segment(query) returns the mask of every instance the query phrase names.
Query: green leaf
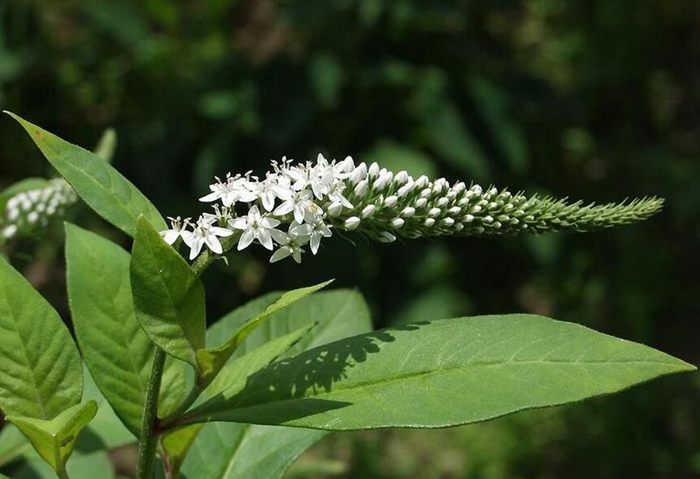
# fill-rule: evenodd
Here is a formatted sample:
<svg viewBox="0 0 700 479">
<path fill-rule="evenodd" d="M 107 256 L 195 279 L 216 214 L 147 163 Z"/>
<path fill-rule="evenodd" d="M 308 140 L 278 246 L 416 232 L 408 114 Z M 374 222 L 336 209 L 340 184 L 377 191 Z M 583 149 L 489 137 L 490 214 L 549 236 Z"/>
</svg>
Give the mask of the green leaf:
<svg viewBox="0 0 700 479">
<path fill-rule="evenodd" d="M 192 479 L 280 479 L 295 459 L 305 450 L 323 437 L 327 432 L 307 429 L 228 423 L 210 423 L 204 425 L 183 466 L 183 476 Z M 289 351 L 297 352 L 345 337 L 371 330 L 371 323 L 367 306 L 359 293 L 349 290 L 335 290 L 315 294 L 303 299 L 280 312 L 274 321 L 267 321 L 250 335 L 232 357 L 239 358 L 277 338 L 287 335 L 311 321 L 319 323 Z M 251 318 L 257 316 L 281 297 L 281 293 L 270 293 L 235 310 L 210 327 L 207 333 L 207 341 L 213 344 L 221 344 Z"/>
<path fill-rule="evenodd" d="M 310 324 L 280 338 L 276 338 L 243 356 L 238 358 L 225 366 L 199 398 L 199 402 L 206 400 L 227 389 L 235 387 L 242 388 L 245 384 L 246 379 L 255 372 L 268 365 L 292 347 L 311 331 L 314 325 Z M 199 432 L 201 425 L 194 425 L 174 432 L 167 435 L 163 438 L 162 445 L 167 453 L 169 466 L 172 476 L 177 477 L 188 451 Z"/>
<path fill-rule="evenodd" d="M 2 336 L 0 343 L 0 408 L 8 415 L 50 420 L 69 407 L 80 403 L 83 384 L 81 362 L 78 350 L 68 330 L 56 312 L 42 296 L 5 260 L 0 258 L 0 329 Z"/>
<path fill-rule="evenodd" d="M 68 293 L 74 327 L 83 356 L 98 386 L 119 417 L 131 432 L 138 437 L 140 429 L 154 350 L 154 345 L 144 332 L 136 319 L 130 283 L 130 255 L 119 246 L 97 235 L 70 224 L 66 224 L 66 250 Z M 185 383 L 183 373 L 171 360 L 164 375 L 161 403 L 167 404 L 179 400 L 184 393 Z M 180 391 L 171 391 L 166 389 L 175 385 Z"/>
<path fill-rule="evenodd" d="M 96 401 L 98 409 L 97 414 L 88 426 L 87 431 L 80 436 L 76 447 L 76 451 L 111 450 L 135 442 L 134 436 L 124 425 L 97 386 L 86 366 L 84 366 L 84 388 L 83 401 Z M 73 458 L 72 463 L 77 459 Z"/>
<path fill-rule="evenodd" d="M 106 452 L 102 451 L 89 454 L 80 454 L 77 450 L 67 465 L 67 474 L 70 479 L 112 479 L 116 477 L 113 467 Z M 29 461 L 13 473 L 12 479 L 56 479 L 56 473 L 42 460 L 37 458 Z"/>
<path fill-rule="evenodd" d="M 316 348 L 289 359 L 275 363 L 251 376 L 244 390 L 217 396 L 187 415 L 208 420 L 273 424 L 333 430 L 349 430 L 392 427 L 445 427 L 482 421 L 526 409 L 558 405 L 618 391 L 663 375 L 694 370 L 694 366 L 648 347 L 601 334 L 576 324 L 560 322 L 538 316 L 522 315 L 488 316 L 435 321 L 361 335 Z"/>
<path fill-rule="evenodd" d="M 129 235 L 133 236 L 137 219 L 141 214 L 157 229 L 164 230 L 167 226 L 157 209 L 150 202 L 136 187 L 100 157 L 93 153 L 75 145 L 69 143 L 10 112 L 6 112 L 21 124 L 51 164 L 70 184 L 81 198 L 98 214 L 106 220 Z"/>
<path fill-rule="evenodd" d="M 21 458 L 24 453 L 31 449 L 31 445 L 26 438 L 17 428 L 10 424 L 5 424 L 0 432 L 0 468 L 12 463 Z"/>
<path fill-rule="evenodd" d="M 227 364 L 203 393 L 203 397 L 210 398 L 226 390 L 241 389 L 245 386 L 246 379 L 255 372 L 267 366 L 283 354 L 289 350 L 311 331 L 315 324 L 310 324 L 286 335 L 273 339 L 269 342 Z"/>
<path fill-rule="evenodd" d="M 46 420 L 23 417 L 8 416 L 8 420 L 24 433 L 40 456 L 57 472 L 65 470 L 66 464 L 73 451 L 79 433 L 94 417 L 97 411 L 97 406 L 94 400 L 69 408 L 51 420 Z"/>
<path fill-rule="evenodd" d="M 144 217 L 140 217 L 137 224 L 130 269 L 133 298 L 137 320 L 153 342 L 169 354 L 198 368 L 198 364 L 194 354 L 205 347 L 205 303 L 203 286 L 199 278 L 180 255 L 161 238 L 159 234 Z"/>
<path fill-rule="evenodd" d="M 261 313 L 250 319 L 237 330 L 225 344 L 220 347 L 200 350 L 196 354 L 197 360 L 204 379 L 213 379 L 227 362 L 236 349 L 245 341 L 248 336 L 264 322 L 275 314 L 301 299 L 323 288 L 334 280 L 330 280 L 319 284 L 286 292 L 277 300 L 271 304 Z"/>
</svg>

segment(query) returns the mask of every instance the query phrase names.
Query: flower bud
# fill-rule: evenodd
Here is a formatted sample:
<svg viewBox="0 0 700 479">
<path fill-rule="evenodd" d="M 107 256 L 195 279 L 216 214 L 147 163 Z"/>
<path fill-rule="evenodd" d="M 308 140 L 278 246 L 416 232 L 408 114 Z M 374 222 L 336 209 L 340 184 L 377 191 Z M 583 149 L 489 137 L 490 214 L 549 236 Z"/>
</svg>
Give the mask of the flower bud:
<svg viewBox="0 0 700 479">
<path fill-rule="evenodd" d="M 350 231 L 355 230 L 359 226 L 361 221 L 359 217 L 354 216 L 349 218 L 344 222 L 344 224 L 345 228 Z"/>
<path fill-rule="evenodd" d="M 405 221 L 404 219 L 400 218 L 394 218 L 391 222 L 392 227 L 393 227 L 397 229 L 401 228 L 404 225 Z"/>
<path fill-rule="evenodd" d="M 371 204 L 369 205 L 368 205 L 364 208 L 363 209 L 361 213 L 362 218 L 368 218 L 372 216 L 376 209 L 376 205 Z"/>
<path fill-rule="evenodd" d="M 397 203 L 398 199 L 397 196 L 392 195 L 384 199 L 383 204 L 385 207 L 390 208 L 394 207 Z"/>
<path fill-rule="evenodd" d="M 427 204 L 427 199 L 425 198 L 419 198 L 414 203 L 416 208 L 422 208 L 426 206 Z"/>
<path fill-rule="evenodd" d="M 356 196 L 361 197 L 365 196 L 368 191 L 369 187 L 367 180 L 363 180 L 358 183 L 354 189 L 354 193 Z"/>
<path fill-rule="evenodd" d="M 401 213 L 401 216 L 405 218 L 409 218 L 413 216 L 415 213 L 415 209 L 412 207 L 407 207 L 403 209 Z"/>
</svg>

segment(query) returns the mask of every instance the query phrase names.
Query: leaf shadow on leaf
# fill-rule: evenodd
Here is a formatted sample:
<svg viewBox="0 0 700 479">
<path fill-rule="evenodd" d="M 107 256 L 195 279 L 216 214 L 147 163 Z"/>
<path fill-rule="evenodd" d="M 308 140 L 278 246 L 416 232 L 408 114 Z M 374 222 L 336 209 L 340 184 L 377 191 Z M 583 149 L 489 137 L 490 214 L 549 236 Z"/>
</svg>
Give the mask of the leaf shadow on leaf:
<svg viewBox="0 0 700 479">
<path fill-rule="evenodd" d="M 428 323 L 424 322 L 374 332 L 334 342 L 276 362 L 250 376 L 242 389 L 231 395 L 232 391 L 227 391 L 214 397 L 200 408 L 209 421 L 221 419 L 255 423 L 280 424 L 304 417 L 348 406 L 352 403 L 309 397 L 332 391 L 337 383 L 347 378 L 348 371 L 356 365 L 365 362 L 369 355 L 379 353 L 381 349 L 381 344 L 396 341 L 392 331 L 413 331 Z M 199 416 L 196 408 L 192 414 Z"/>
</svg>

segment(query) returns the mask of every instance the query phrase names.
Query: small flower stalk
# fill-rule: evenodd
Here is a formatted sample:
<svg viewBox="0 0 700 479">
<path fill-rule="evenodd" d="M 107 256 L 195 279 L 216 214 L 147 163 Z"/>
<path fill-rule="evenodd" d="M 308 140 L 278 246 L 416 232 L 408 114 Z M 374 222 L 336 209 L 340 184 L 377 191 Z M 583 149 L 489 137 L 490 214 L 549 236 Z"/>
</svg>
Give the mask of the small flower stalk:
<svg viewBox="0 0 700 479">
<path fill-rule="evenodd" d="M 180 237 L 190 249 L 190 259 L 196 258 L 205 246 L 217 255 L 226 250 L 218 238 L 229 237 L 240 251 L 255 243 L 273 252 L 270 261 L 275 262 L 290 256 L 298 263 L 306 250 L 316 255 L 323 239 L 331 237 L 334 231 L 351 231 L 376 241 L 389 243 L 401 238 L 411 239 L 423 237 L 454 236 L 488 236 L 559 231 L 583 232 L 636 222 L 647 218 L 662 209 L 663 199 L 651 198 L 601 205 L 568 202 L 547 197 L 528 197 L 521 193 L 512 194 L 507 189 L 487 188 L 462 182 L 451 184 L 443 178 L 432 180 L 425 176 L 414 178 L 404 171 L 394 173 L 376 164 L 356 163 L 350 156 L 341 161 L 329 161 L 320 154 L 316 161 L 296 164 L 285 158 L 280 162 L 272 162 L 272 170 L 261 180 L 250 173 L 218 179 L 200 201 L 213 204 L 214 213 L 204 213 L 196 221 L 171 219 L 172 229 L 160 233 L 168 243 L 174 244 Z"/>
<path fill-rule="evenodd" d="M 67 209 L 77 202 L 78 198 L 75 192 L 64 179 L 54 179 L 49 181 L 46 187 L 17 193 L 7 200 L 4 213 L 0 220 L 0 243 L 6 242 L 15 238 L 30 234 L 47 226 L 52 218 L 64 216 Z"/>
</svg>

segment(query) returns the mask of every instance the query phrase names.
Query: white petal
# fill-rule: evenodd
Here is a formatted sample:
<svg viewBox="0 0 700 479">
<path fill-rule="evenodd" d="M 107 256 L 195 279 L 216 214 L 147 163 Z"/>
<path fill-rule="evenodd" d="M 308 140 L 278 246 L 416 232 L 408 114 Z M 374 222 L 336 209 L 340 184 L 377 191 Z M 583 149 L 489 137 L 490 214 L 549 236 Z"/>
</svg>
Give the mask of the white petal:
<svg viewBox="0 0 700 479">
<path fill-rule="evenodd" d="M 191 260 L 195 259 L 199 254 L 204 243 L 202 238 L 200 237 L 195 237 L 190 247 L 191 248 L 189 258 Z"/>
<path fill-rule="evenodd" d="M 295 248 L 292 254 L 293 258 L 296 262 L 300 264 L 301 262 L 301 249 L 297 248 L 296 250 Z"/>
<path fill-rule="evenodd" d="M 311 235 L 310 246 L 313 254 L 316 255 L 318 251 L 320 244 L 321 239 L 322 235 L 315 232 Z"/>
<path fill-rule="evenodd" d="M 237 249 L 240 251 L 244 249 L 251 244 L 255 237 L 255 231 L 251 228 L 247 228 L 243 233 L 239 241 Z"/>
<path fill-rule="evenodd" d="M 279 225 L 280 221 L 276 219 L 267 217 L 261 220 L 260 223 L 261 224 L 263 228 L 273 228 Z"/>
<path fill-rule="evenodd" d="M 273 210 L 274 209 L 274 205 L 275 199 L 274 194 L 270 191 L 265 192 L 261 197 L 262 201 L 264 207 L 268 212 Z"/>
<path fill-rule="evenodd" d="M 291 248 L 287 246 L 283 246 L 274 253 L 270 259 L 270 263 L 273 263 L 285 258 L 292 254 L 292 248 Z"/>
<path fill-rule="evenodd" d="M 274 240 L 281 245 L 287 245 L 290 241 L 290 240 L 289 236 L 285 233 L 281 231 L 275 229 L 271 229 L 270 232 L 271 235 Z"/>
<path fill-rule="evenodd" d="M 260 243 L 268 250 L 272 250 L 274 246 L 272 240 L 271 234 L 269 230 L 264 228 L 258 230 L 256 235 Z"/>
<path fill-rule="evenodd" d="M 166 242 L 171 245 L 174 244 L 180 235 L 181 234 L 177 231 L 173 230 L 169 230 L 161 232 L 160 233 L 161 235 Z"/>
<path fill-rule="evenodd" d="M 221 199 L 221 194 L 218 192 L 213 192 L 211 193 L 200 198 L 199 197 L 199 201 L 204 202 L 210 202 L 217 201 L 220 197 Z"/>
<path fill-rule="evenodd" d="M 204 239 L 204 241 L 211 251 L 217 254 L 222 254 L 223 250 L 220 242 L 216 236 L 212 235 L 207 235 Z"/>
<path fill-rule="evenodd" d="M 225 228 L 217 227 L 210 227 L 209 231 L 216 236 L 225 237 L 231 236 L 234 232 L 230 230 Z"/>
<path fill-rule="evenodd" d="M 294 209 L 294 203 L 290 200 L 288 200 L 281 204 L 275 209 L 273 214 L 277 216 L 283 216 L 293 211 Z"/>
<path fill-rule="evenodd" d="M 298 225 L 292 228 L 290 231 L 294 234 L 298 236 L 306 236 L 310 235 L 313 229 L 311 225 L 307 224 L 302 224 L 304 225 Z"/>
<path fill-rule="evenodd" d="M 196 239 L 196 235 L 193 232 L 189 231 L 182 231 L 180 234 L 183 239 L 183 240 L 187 246 L 191 248 L 193 244 Z"/>
<path fill-rule="evenodd" d="M 229 224 L 232 228 L 236 229 L 245 230 L 247 227 L 248 223 L 248 219 L 244 216 L 245 217 L 239 217 L 232 220 L 229 220 Z"/>
</svg>

